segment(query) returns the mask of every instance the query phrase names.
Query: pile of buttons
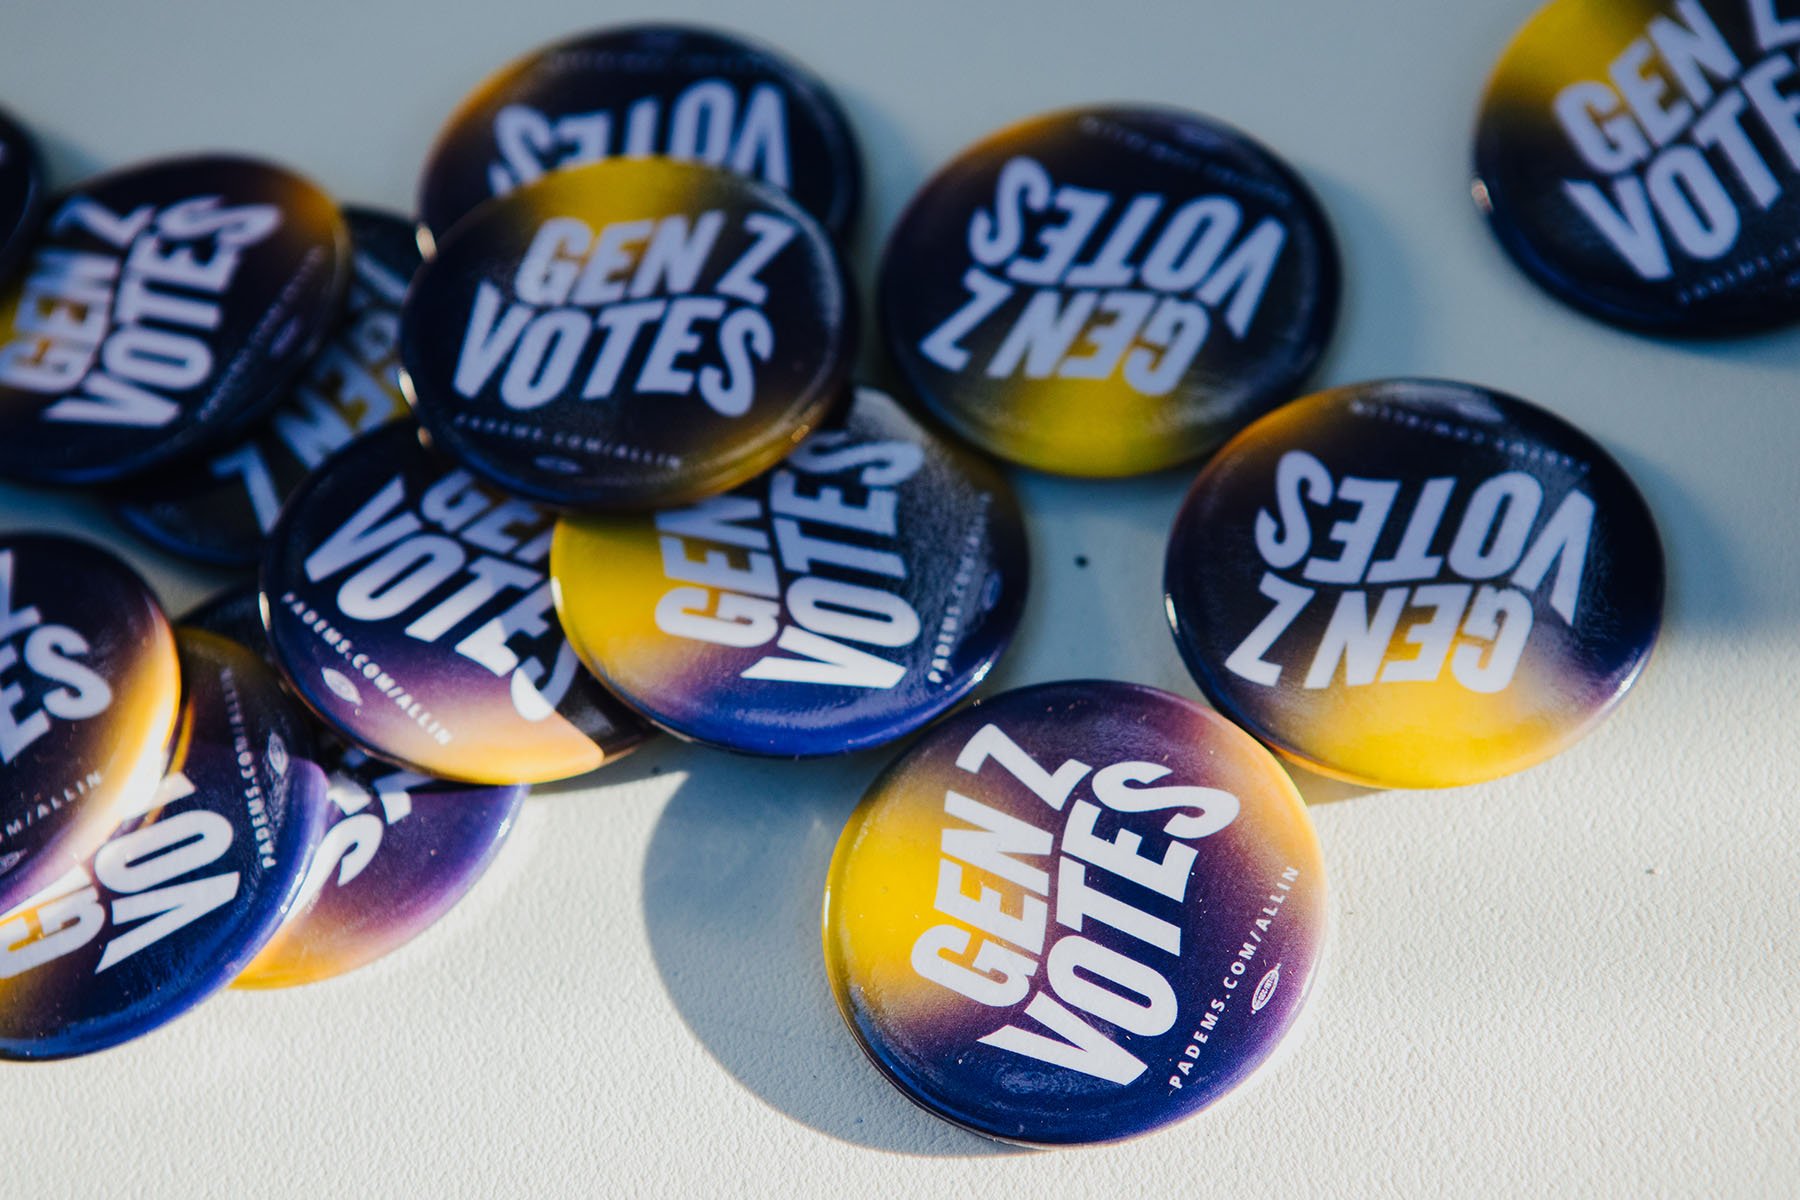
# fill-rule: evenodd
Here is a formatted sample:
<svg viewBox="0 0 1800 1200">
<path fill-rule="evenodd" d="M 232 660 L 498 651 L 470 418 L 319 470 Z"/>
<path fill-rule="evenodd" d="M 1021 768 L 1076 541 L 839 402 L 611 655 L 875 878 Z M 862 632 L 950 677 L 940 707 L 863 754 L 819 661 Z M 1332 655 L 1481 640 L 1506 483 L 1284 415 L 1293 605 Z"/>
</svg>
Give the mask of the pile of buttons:
<svg viewBox="0 0 1800 1200">
<path fill-rule="evenodd" d="M 1545 409 L 1473 384 L 1398 378 L 1303 394 L 1333 334 L 1341 269 L 1327 214 L 1297 172 L 1248 136 L 1193 112 L 1113 105 L 1055 112 L 999 130 L 929 179 L 888 237 L 875 290 L 892 391 L 854 379 L 861 320 L 840 242 L 856 220 L 862 171 L 849 122 L 819 80 L 765 47 L 702 29 L 641 25 L 550 45 L 493 75 L 454 113 L 426 159 L 415 218 L 348 209 L 284 167 L 226 154 L 143 163 L 47 195 L 29 137 L 0 119 L 0 476 L 98 490 L 122 524 L 171 553 L 247 578 L 174 626 L 136 574 L 88 542 L 25 532 L 0 543 L 0 1057 L 80 1056 L 153 1030 L 223 987 L 278 988 L 339 976 L 400 948 L 466 895 L 502 847 L 530 786 L 597 771 L 658 733 L 746 754 L 801 759 L 913 740 L 870 788 L 840 839 L 824 902 L 824 964 L 846 1023 L 877 1069 L 928 1110 L 986 1136 L 1039 1146 L 1132 1137 L 1203 1109 L 1253 1073 L 1296 1023 L 1318 974 L 1328 906 L 1318 841 L 1281 759 L 1365 786 L 1444 787 L 1490 780 L 1553 756 L 1593 728 L 1641 674 L 1659 629 L 1664 567 L 1651 513 L 1605 450 Z M 1754 57 L 1756 35 L 1695 2 L 1623 39 L 1612 6 L 1557 0 L 1505 57 L 1480 124 L 1478 196 L 1508 252 L 1552 292 L 1620 324 L 1690 334 L 1793 314 L 1796 272 L 1746 269 L 1734 256 L 1768 261 L 1795 165 L 1789 104 L 1779 161 L 1713 129 L 1761 210 L 1744 209 L 1676 128 Z M 1175 642 L 1206 703 L 1122 681 L 1051 682 L 966 703 L 1014 639 L 1026 598 L 1028 554 L 1020 505 L 998 460 L 1060 475 L 1116 477 L 1204 462 L 1168 539 L 1165 606 Z M 1759 65 L 1726 113 L 1778 121 Z M 1690 97 L 1656 91 L 1643 66 L 1655 50 Z M 1593 62 L 1561 52 L 1575 26 Z"/>
</svg>

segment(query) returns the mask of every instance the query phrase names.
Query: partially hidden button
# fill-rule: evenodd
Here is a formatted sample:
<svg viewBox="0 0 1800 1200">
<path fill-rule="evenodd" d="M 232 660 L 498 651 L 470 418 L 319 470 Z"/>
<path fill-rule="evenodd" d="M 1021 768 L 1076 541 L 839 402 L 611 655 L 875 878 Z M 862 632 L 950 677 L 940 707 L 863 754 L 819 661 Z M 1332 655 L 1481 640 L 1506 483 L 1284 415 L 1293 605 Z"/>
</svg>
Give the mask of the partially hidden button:
<svg viewBox="0 0 1800 1200">
<path fill-rule="evenodd" d="M 846 413 L 803 442 L 779 468 L 723 496 L 653 514 L 563 518 L 550 557 L 560 616 L 577 654 L 610 689 L 655 723 L 683 737 L 738 751 L 785 757 L 828 755 L 879 745 L 917 729 L 951 709 L 985 678 L 1011 641 L 1022 612 L 1029 570 L 1023 519 L 1010 485 L 994 465 L 938 436 L 884 393 L 863 387 Z"/>
<path fill-rule="evenodd" d="M 0 742 L 0 912 L 13 907 L 91 857 L 120 823 L 123 813 L 153 794 L 167 764 L 182 693 L 175 637 L 154 596 L 136 573 L 103 549 L 83 541 L 41 533 L 0 536 Z"/>
<path fill-rule="evenodd" d="M 89 180 L 54 200 L 22 266 L 0 294 L 0 475 L 32 482 L 75 485 L 113 482 L 223 448 L 242 436 L 276 404 L 336 321 L 351 259 L 347 229 L 337 205 L 311 182 L 283 168 L 249 159 L 217 155 L 153 161 Z"/>
<path fill-rule="evenodd" d="M 180 640 L 184 694 L 183 723 L 171 770 L 89 861 L 68 871 L 0 920 L 0 1059 L 56 1059 L 93 1053 L 153 1031 L 230 983 L 275 932 L 294 901 L 324 826 L 325 775 L 313 761 L 309 721 L 253 652 L 212 634 L 182 630 Z"/>
<path fill-rule="evenodd" d="M 585 673 L 557 624 L 547 572 L 553 517 L 530 503 L 486 490 L 469 474 L 426 451 L 411 421 L 365 433 L 311 475 L 286 506 L 259 577 L 271 653 L 293 686 L 333 733 L 365 752 L 435 778 L 478 784 L 542 783 L 588 772 L 637 746 L 647 727 Z"/>
</svg>

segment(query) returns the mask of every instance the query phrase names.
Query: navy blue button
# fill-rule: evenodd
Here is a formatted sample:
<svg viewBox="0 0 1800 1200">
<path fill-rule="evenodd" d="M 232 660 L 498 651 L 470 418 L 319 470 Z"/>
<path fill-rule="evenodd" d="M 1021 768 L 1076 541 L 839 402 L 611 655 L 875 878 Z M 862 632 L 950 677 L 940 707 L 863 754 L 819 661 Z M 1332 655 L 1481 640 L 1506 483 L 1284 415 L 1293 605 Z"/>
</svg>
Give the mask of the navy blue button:
<svg viewBox="0 0 1800 1200">
<path fill-rule="evenodd" d="M 1556 0 L 1535 14 L 1506 49 L 1487 87 L 1476 132 L 1474 196 L 1505 251 L 1528 276 L 1557 298 L 1599 319 L 1651 334 L 1708 336 L 1742 334 L 1800 320 L 1800 133 L 1796 133 L 1792 19 L 1775 20 L 1768 4 L 1689 0 L 1673 7 L 1664 0 Z"/>
<path fill-rule="evenodd" d="M 720 32 L 668 23 L 601 30 L 539 49 L 507 65 L 467 98 L 451 117 L 433 147 L 420 185 L 420 211 L 426 227 L 438 237 L 481 202 L 538 179 L 548 172 L 614 157 L 668 156 L 733 170 L 787 191 L 835 235 L 843 236 L 856 218 L 861 194 L 861 160 L 852 131 L 835 99 L 812 73 L 766 47 Z"/>
<path fill-rule="evenodd" d="M 243 436 L 268 412 L 335 322 L 348 273 L 349 247 L 345 223 L 335 203 L 311 183 L 285 169 L 249 159 L 215 156 L 156 161 L 92 179 L 53 201 L 41 230 L 0 305 L 0 474 L 37 483 L 108 483 L 218 449 Z"/>
<path fill-rule="evenodd" d="M 1083 681 L 1026 687 L 981 701 L 927 732 L 876 780 L 846 824 L 827 876 L 823 932 L 826 970 L 844 1020 L 878 1069 L 926 1110 L 988 1137 L 1035 1145 L 1094 1143 L 1134 1137 L 1197 1113 L 1253 1075 L 1290 1033 L 1314 985 L 1326 938 L 1327 894 L 1321 852 L 1303 801 L 1278 762 L 1242 730 L 1197 702 L 1126 682 Z"/>
<path fill-rule="evenodd" d="M 1368 786 L 1439 787 L 1479 782 L 1522 769 L 1556 754 L 1590 732 L 1638 679 L 1658 635 L 1664 590 L 1663 558 L 1652 516 L 1633 484 L 1603 448 L 1553 414 L 1511 396 L 1462 383 L 1398 379 L 1334 389 L 1294 402 L 1257 421 L 1218 453 L 1200 473 L 1175 522 L 1165 563 L 1167 612 L 1182 657 L 1214 705 L 1281 753 L 1313 770 Z"/>
<path fill-rule="evenodd" d="M 313 473 L 291 499 L 272 538 L 260 579 L 270 650 L 289 681 L 334 734 L 370 754 L 435 778 L 490 784 L 546 782 L 585 773 L 632 749 L 646 736 L 645 725 L 585 674 L 557 624 L 547 572 L 553 517 L 525 501 L 487 491 L 468 473 L 424 450 L 416 425 L 403 421 L 363 435 Z"/>
<path fill-rule="evenodd" d="M 119 824 L 121 813 L 153 793 L 166 765 L 180 701 L 180 679 L 174 633 L 147 585 L 127 566 L 95 545 L 63 537 L 30 534 L 0 537 L 0 912 L 12 907 L 90 857 Z"/>
<path fill-rule="evenodd" d="M 118 513 L 130 527 L 166 550 L 212 566 L 255 567 L 281 507 L 308 472 L 359 433 L 400 418 L 409 411 L 399 380 L 398 325 L 404 293 L 420 263 L 414 223 L 390 214 L 355 208 L 345 210 L 353 247 L 351 280 L 344 313 L 337 328 L 281 404 L 248 439 L 199 463 L 168 469 L 132 480 L 115 498 Z"/>
<path fill-rule="evenodd" d="M 1325 213 L 1303 180 L 1273 153 L 1243 133 L 1196 114 L 1161 108 L 1106 106 L 1055 112 L 1002 129 L 964 151 L 931 178 L 908 205 L 885 248 L 878 286 L 885 343 L 913 393 L 954 430 L 995 455 L 1036 469 L 1079 476 L 1123 476 L 1161 469 L 1208 453 L 1255 416 L 1295 396 L 1327 345 L 1338 310 L 1340 266 Z"/>
<path fill-rule="evenodd" d="M 582 659 L 613 691 L 661 726 L 683 737 L 744 752 L 790 757 L 826 755 L 885 744 L 948 712 L 986 676 L 1014 637 L 1027 590 L 1028 552 L 1020 512 L 1009 483 L 992 464 L 934 434 L 887 395 L 865 387 L 845 415 L 807 439 L 776 471 L 693 507 L 617 517 L 565 517 L 559 524 L 550 564 L 563 624 Z"/>
<path fill-rule="evenodd" d="M 34 230 L 42 203 L 44 186 L 41 160 L 34 138 L 4 112 L 0 112 L 0 282 L 5 279 L 19 260 Z"/>
<path fill-rule="evenodd" d="M 557 172 L 481 206 L 444 238 L 411 289 L 402 318 L 402 357 L 417 416 L 440 449 L 494 486 L 549 506 L 573 510 L 643 510 L 691 501 L 732 488 L 776 464 L 845 396 L 855 343 L 855 314 L 848 277 L 826 233 L 789 195 L 753 180 L 704 165 L 651 158 L 608 161 Z"/>
<path fill-rule="evenodd" d="M 146 795 L 91 860 L 51 882 L 23 905 L 0 917 L 0 1058 L 55 1059 L 92 1053 L 148 1033 L 184 1013 L 229 983 L 272 937 L 293 903 L 324 827 L 326 776 L 313 761 L 309 722 L 269 669 L 249 650 L 214 635 L 185 629 L 180 635 L 184 713 L 179 755 L 161 785 Z"/>
</svg>

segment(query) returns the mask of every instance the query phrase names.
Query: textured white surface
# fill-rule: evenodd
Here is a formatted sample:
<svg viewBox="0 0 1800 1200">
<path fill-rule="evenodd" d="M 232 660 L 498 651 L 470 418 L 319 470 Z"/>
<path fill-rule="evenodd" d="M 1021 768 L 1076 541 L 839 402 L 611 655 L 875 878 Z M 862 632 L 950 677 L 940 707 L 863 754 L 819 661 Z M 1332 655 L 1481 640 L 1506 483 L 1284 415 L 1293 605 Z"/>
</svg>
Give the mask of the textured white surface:
<svg viewBox="0 0 1800 1200">
<path fill-rule="evenodd" d="M 917 1112 L 864 1063 L 835 1016 L 817 957 L 817 900 L 834 835 L 882 756 L 792 767 L 667 745 L 529 803 L 516 841 L 464 906 L 407 951 L 358 975 L 287 995 L 229 994 L 142 1042 L 74 1064 L 0 1070 L 0 1179 L 8 1196 L 156 1194 L 977 1193 L 1348 1195 L 1795 1193 L 1800 1185 L 1800 779 L 1795 694 L 1800 685 L 1800 409 L 1795 332 L 1708 347 L 1657 344 L 1582 321 L 1541 297 L 1502 259 L 1466 197 L 1469 128 L 1484 73 L 1530 8 L 1523 0 L 1107 0 L 908 0 L 879 7 L 808 0 L 679 1 L 657 8 L 754 32 L 816 68 L 843 97 L 868 154 L 870 195 L 855 263 L 865 280 L 900 204 L 935 164 L 994 126 L 1054 105 L 1116 97 L 1181 103 L 1241 124 L 1290 157 L 1319 190 L 1340 232 L 1348 276 L 1345 316 L 1321 383 L 1408 372 L 1464 377 L 1538 399 L 1593 433 L 1634 473 L 1662 524 L 1672 572 L 1666 636 L 1639 690 L 1595 736 L 1562 758 L 1507 782 L 1440 794 L 1366 793 L 1304 778 L 1334 885 L 1332 959 L 1305 1037 L 1247 1093 L 1185 1125 L 1122 1148 L 1021 1155 L 983 1142 Z M 45 135 L 60 177 L 181 148 L 243 148 L 294 164 L 348 199 L 403 208 L 439 118 L 493 66 L 549 38 L 651 9 L 567 0 L 98 4 L 12 0 L 0 8 L 0 100 Z M 1038 566 L 1027 624 L 998 685 L 1092 674 L 1192 691 L 1158 614 L 1163 539 L 1186 479 L 1179 473 L 1114 485 L 1022 478 Z M 106 529 L 180 610 L 211 585 L 131 543 L 80 502 L 0 490 L 4 522 Z"/>
</svg>

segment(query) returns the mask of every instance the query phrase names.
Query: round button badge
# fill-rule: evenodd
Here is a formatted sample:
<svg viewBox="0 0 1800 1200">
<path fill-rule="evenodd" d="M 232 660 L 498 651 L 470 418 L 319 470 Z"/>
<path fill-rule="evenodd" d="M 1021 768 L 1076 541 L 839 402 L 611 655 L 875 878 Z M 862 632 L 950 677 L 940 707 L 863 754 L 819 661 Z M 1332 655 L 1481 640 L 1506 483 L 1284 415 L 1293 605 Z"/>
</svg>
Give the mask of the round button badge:
<svg viewBox="0 0 1800 1200">
<path fill-rule="evenodd" d="M 1723 335 L 1756 331 L 1800 320 L 1800 136 L 1793 98 L 1800 23 L 1768 4 L 1696 0 L 1555 0 L 1531 18 L 1502 56 L 1482 103 L 1475 145 L 1475 197 L 1504 249 L 1527 275 L 1552 294 L 1591 315 L 1627 328 L 1668 335 Z"/>
<path fill-rule="evenodd" d="M 174 634 L 149 588 L 129 567 L 90 543 L 55 536 L 10 534 L 0 537 L 0 911 L 9 910 L 92 855 L 120 823 L 122 812 L 153 794 L 165 770 L 180 701 L 180 675 Z"/>
<path fill-rule="evenodd" d="M 26 131 L 4 113 L 0 111 L 0 281 L 4 281 L 19 260 L 33 232 L 43 198 L 43 180 L 41 160 L 34 141 Z"/>
<path fill-rule="evenodd" d="M 1310 769 L 1364 785 L 1420 788 L 1462 785 L 1513 773 L 1558 753 L 1592 729 L 1640 675 L 1659 630 L 1664 586 L 1663 559 L 1653 519 L 1636 488 L 1602 448 L 1557 417 L 1520 400 L 1467 384 L 1400 380 L 1330 390 L 1288 405 L 1254 424 L 1217 455 L 1200 475 L 1175 521 L 1166 564 L 1167 611 L 1186 664 L 1215 706 L 1272 747 Z"/>
<path fill-rule="evenodd" d="M 409 295 L 402 322 L 402 357 L 419 419 L 444 450 L 493 485 L 550 506 L 573 509 L 642 509 L 689 502 L 729 489 L 774 465 L 821 419 L 846 389 L 854 336 L 852 304 L 842 266 L 824 232 L 789 197 L 763 184 L 709 167 L 660 159 L 629 159 L 561 171 L 482 206 L 443 240 Z"/>
<path fill-rule="evenodd" d="M 1245 1080 L 1289 1033 L 1313 987 L 1325 932 L 1326 894 L 1321 855 L 1304 804 L 1278 763 L 1240 729 L 1195 703 L 1151 688 L 1109 681 L 1034 686 L 983 701 L 938 726 L 886 770 L 850 818 L 830 867 L 823 931 L 826 966 L 842 1014 L 874 1064 L 909 1097 L 941 1117 L 989 1137 L 1035 1145 L 1105 1142 L 1141 1135 L 1202 1110 Z"/>
<path fill-rule="evenodd" d="M 206 564 L 245 568 L 257 565 L 282 503 L 323 459 L 360 433 L 407 415 L 409 408 L 399 382 L 398 329 L 400 308 L 408 285 L 420 262 L 415 224 L 387 213 L 352 208 L 345 211 L 353 248 L 350 288 L 338 327 L 282 403 L 248 440 L 218 453 L 202 465 L 184 465 L 132 480 L 117 496 L 117 511 L 129 526 L 164 549 Z"/>
<path fill-rule="evenodd" d="M 421 182 L 420 205 L 423 222 L 438 238 L 476 205 L 560 169 L 618 157 L 664 156 L 729 169 L 788 192 L 830 231 L 842 237 L 856 217 L 861 191 L 861 160 L 848 123 L 835 100 L 811 73 L 766 48 L 719 32 L 659 23 L 603 30 L 548 46 L 516 61 L 486 81 L 452 116 L 432 150 Z"/>
<path fill-rule="evenodd" d="M 1199 116 L 1168 109 L 1099 107 L 1053 113 L 1004 129 L 967 150 L 930 180 L 909 205 L 887 244 L 879 281 L 881 321 L 888 349 L 914 392 L 961 435 L 1005 459 L 1042 470 L 1080 476 L 1123 476 L 1165 468 L 1208 452 L 1250 419 L 1295 395 L 1325 349 L 1337 314 L 1340 274 L 1334 240 L 1322 209 L 1302 180 L 1270 152 L 1242 134 Z"/>
<path fill-rule="evenodd" d="M 309 723 L 267 667 L 252 652 L 217 636 L 184 629 L 180 635 L 184 711 L 176 758 L 170 772 L 87 864 L 74 868 L 0 920 L 0 1059 L 58 1059 L 101 1051 L 164 1025 L 229 983 L 276 931 L 298 890 L 323 827 L 326 777 L 311 760 Z"/>
<path fill-rule="evenodd" d="M 271 941 L 233 984 L 239 988 L 270 989 L 314 983 L 353 971 L 399 949 L 447 914 L 483 875 L 507 837 L 528 789 L 524 785 L 476 786 L 447 783 L 372 760 L 357 750 L 342 751 L 329 779 L 332 824 L 324 836 L 291 914 Z"/>
<path fill-rule="evenodd" d="M 91 180 L 55 202 L 23 268 L 0 296 L 0 474 L 32 482 L 71 484 L 111 482 L 230 444 L 271 407 L 335 321 L 348 270 L 348 235 L 336 204 L 312 184 L 284 169 L 247 159 L 214 156 L 158 161 Z"/>
<path fill-rule="evenodd" d="M 290 499 L 270 543 L 260 582 L 271 652 L 287 678 L 331 731 L 365 752 L 435 778 L 486 784 L 549 782 L 585 773 L 635 747 L 647 734 L 641 722 L 585 674 L 556 621 L 547 571 L 553 518 L 539 508 L 483 489 L 467 471 L 444 464 L 421 446 L 417 427 L 407 421 L 366 433 L 323 464 Z"/>
<path fill-rule="evenodd" d="M 700 505 L 635 516 L 563 518 L 550 558 L 559 614 L 572 644 L 590 670 L 638 711 L 679 736 L 739 751 L 790 758 L 834 754 L 889 742 L 948 711 L 984 678 L 1008 645 L 1018 624 L 1027 584 L 1028 555 L 1021 515 L 1009 484 L 995 467 L 935 436 L 884 393 L 864 388 L 844 417 L 811 436 L 775 471 Z"/>
</svg>

